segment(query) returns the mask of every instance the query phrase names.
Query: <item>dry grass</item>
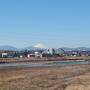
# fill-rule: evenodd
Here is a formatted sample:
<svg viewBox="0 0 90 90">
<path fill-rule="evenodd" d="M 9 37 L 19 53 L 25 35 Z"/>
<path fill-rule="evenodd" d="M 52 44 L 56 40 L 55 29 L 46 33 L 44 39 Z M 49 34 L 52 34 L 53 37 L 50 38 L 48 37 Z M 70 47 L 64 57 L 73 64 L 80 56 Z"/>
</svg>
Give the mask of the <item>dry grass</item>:
<svg viewBox="0 0 90 90">
<path fill-rule="evenodd" d="M 75 66 L 71 66 L 61 67 L 45 68 L 28 68 L 18 69 L 0 70 L 0 90 L 90 90 L 90 66 L 88 65 L 77 65 Z"/>
</svg>

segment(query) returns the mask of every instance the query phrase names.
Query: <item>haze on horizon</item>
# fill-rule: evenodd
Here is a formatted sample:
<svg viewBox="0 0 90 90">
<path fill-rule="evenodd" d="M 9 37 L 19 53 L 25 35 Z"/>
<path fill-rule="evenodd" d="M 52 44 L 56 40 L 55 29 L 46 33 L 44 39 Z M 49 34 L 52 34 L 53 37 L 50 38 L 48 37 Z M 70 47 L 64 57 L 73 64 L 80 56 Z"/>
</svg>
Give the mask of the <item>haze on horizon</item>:
<svg viewBox="0 0 90 90">
<path fill-rule="evenodd" d="M 0 45 L 11 45 L 17 47 L 25 47 L 35 45 L 39 43 L 39 42 L 43 44 L 47 47 L 90 47 L 90 0 L 0 0 Z"/>
</svg>

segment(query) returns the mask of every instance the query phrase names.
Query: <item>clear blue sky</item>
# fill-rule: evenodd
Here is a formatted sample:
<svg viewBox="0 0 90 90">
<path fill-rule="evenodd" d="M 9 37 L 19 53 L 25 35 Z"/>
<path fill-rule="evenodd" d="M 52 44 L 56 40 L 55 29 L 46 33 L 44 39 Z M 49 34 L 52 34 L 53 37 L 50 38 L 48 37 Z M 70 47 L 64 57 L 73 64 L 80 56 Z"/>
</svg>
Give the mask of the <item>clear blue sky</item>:
<svg viewBox="0 0 90 90">
<path fill-rule="evenodd" d="M 48 47 L 77 47 L 81 46 L 90 47 L 90 0 L 0 0 L 0 45 L 12 45 L 18 47 L 24 47 L 34 45 L 40 42 L 44 44 Z"/>
</svg>

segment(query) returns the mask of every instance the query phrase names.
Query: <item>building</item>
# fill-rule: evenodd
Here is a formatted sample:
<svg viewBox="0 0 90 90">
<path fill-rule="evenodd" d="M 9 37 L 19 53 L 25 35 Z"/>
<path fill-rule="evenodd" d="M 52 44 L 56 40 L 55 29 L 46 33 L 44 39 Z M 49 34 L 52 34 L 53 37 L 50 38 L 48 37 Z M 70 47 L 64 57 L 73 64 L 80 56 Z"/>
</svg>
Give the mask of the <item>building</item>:
<svg viewBox="0 0 90 90">
<path fill-rule="evenodd" d="M 8 53 L 2 53 L 2 58 L 7 58 L 8 57 Z"/>
<path fill-rule="evenodd" d="M 42 58 L 42 53 L 40 53 L 36 51 L 36 52 L 28 54 L 27 53 L 27 58 L 34 58 L 32 57 L 37 58 Z"/>
</svg>

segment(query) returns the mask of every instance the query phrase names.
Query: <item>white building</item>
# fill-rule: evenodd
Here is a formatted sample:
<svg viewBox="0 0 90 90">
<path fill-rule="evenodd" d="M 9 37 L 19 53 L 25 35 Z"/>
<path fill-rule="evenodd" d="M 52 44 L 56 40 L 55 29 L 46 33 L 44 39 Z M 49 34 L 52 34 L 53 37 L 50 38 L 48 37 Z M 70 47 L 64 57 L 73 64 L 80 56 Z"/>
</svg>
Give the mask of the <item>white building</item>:
<svg viewBox="0 0 90 90">
<path fill-rule="evenodd" d="M 2 53 L 2 58 L 4 58 L 8 56 L 8 53 Z"/>
<path fill-rule="evenodd" d="M 39 58 L 37 57 L 42 58 L 42 54 L 38 52 L 33 53 L 35 54 L 29 54 L 28 53 L 27 58 L 32 58 L 33 57 L 37 58 Z"/>
<path fill-rule="evenodd" d="M 36 57 L 42 58 L 42 54 L 38 52 L 35 52 L 35 57 L 38 58 Z"/>
</svg>

